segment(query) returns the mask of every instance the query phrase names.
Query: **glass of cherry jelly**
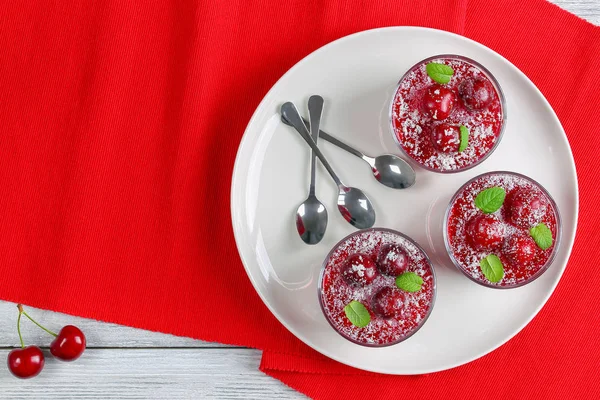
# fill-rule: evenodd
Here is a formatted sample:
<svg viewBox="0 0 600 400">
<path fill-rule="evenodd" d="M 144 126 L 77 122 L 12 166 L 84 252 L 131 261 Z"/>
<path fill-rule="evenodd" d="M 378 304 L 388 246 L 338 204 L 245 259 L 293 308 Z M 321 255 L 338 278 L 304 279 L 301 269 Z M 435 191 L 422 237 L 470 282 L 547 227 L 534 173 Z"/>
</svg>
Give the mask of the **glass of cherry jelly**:
<svg viewBox="0 0 600 400">
<path fill-rule="evenodd" d="M 505 98 L 498 82 L 487 69 L 475 61 L 466 57 L 446 54 L 433 56 L 419 62 L 409 69 L 400 80 L 392 99 L 390 110 L 390 121 L 393 137 L 402 151 L 419 165 L 428 170 L 441 173 L 457 173 L 474 167 L 488 158 L 500 143 L 506 121 Z"/>
<path fill-rule="evenodd" d="M 533 281 L 543 274 L 551 264 L 560 245 L 561 233 L 561 223 L 559 211 L 554 200 L 544 187 L 531 178 L 514 172 L 498 171 L 481 174 L 468 181 L 458 190 L 449 203 L 444 220 L 444 240 L 447 251 L 454 265 L 469 278 L 475 282 L 488 287 L 503 289 L 519 287 Z"/>
<path fill-rule="evenodd" d="M 404 341 L 420 329 L 429 317 L 434 304 L 436 292 L 436 279 L 434 270 L 430 261 L 424 250 L 414 241 L 404 234 L 390 229 L 380 228 L 372 228 L 356 232 L 341 240 L 330 252 L 323 263 L 318 286 L 318 294 L 321 307 L 326 318 L 335 331 L 350 341 L 363 346 L 380 347 L 392 345 Z"/>
</svg>

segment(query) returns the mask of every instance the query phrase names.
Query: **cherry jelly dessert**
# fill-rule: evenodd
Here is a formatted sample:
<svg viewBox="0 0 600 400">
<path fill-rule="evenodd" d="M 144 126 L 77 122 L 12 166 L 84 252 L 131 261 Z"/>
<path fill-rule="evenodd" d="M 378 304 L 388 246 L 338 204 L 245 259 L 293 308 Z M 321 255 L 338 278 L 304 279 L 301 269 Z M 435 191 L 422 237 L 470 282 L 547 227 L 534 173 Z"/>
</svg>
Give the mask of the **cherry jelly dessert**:
<svg viewBox="0 0 600 400">
<path fill-rule="evenodd" d="M 359 231 L 345 238 L 333 248 L 324 262 L 319 284 L 319 298 L 325 317 L 334 329 L 345 338 L 360 345 L 378 347 L 399 343 L 414 334 L 426 321 L 432 309 L 435 296 L 435 275 L 427 255 L 414 241 L 399 232 L 382 228 L 373 228 Z"/>
<path fill-rule="evenodd" d="M 548 268 L 552 261 L 559 243 L 561 230 L 559 213 L 555 203 L 547 191 L 535 181 L 523 175 L 511 172 L 490 172 L 473 178 L 461 187 L 454 196 L 448 207 L 445 220 L 444 233 L 445 243 L 450 257 L 456 266 L 468 277 L 478 283 L 494 288 L 509 288 L 521 286 L 532 281 L 538 277 Z"/>
<path fill-rule="evenodd" d="M 463 171 L 480 163 L 491 154 L 500 141 L 506 116 L 503 95 L 499 85 L 489 71 L 475 61 L 465 57 L 454 55 L 440 55 L 423 60 L 411 68 L 401 79 L 394 95 L 391 107 L 391 127 L 395 140 L 404 152 L 423 167 L 432 171 L 449 173 Z"/>
</svg>

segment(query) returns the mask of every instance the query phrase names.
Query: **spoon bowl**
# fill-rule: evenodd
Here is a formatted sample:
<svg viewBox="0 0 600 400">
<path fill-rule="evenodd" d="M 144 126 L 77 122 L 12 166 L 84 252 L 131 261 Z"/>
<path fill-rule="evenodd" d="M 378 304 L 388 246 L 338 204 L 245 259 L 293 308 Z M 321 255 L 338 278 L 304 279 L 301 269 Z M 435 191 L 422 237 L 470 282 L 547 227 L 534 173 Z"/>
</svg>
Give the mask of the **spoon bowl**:
<svg viewBox="0 0 600 400">
<path fill-rule="evenodd" d="M 377 181 L 386 186 L 395 189 L 404 189 L 413 185 L 416 180 L 416 175 L 414 170 L 404 159 L 392 154 L 385 154 L 374 158 L 366 155 L 320 129 L 318 137 L 352 154 L 368 163 L 371 167 L 373 174 Z M 283 113 L 281 117 L 282 122 L 288 125 L 292 125 Z M 308 127 L 310 126 L 309 122 L 305 119 L 303 119 L 304 124 Z"/>
<path fill-rule="evenodd" d="M 319 243 L 324 236 L 327 227 L 328 219 L 328 214 L 324 205 L 314 196 L 314 195 L 310 195 L 299 207 L 296 214 L 296 227 L 301 238 L 305 243 L 313 245 Z"/>
<path fill-rule="evenodd" d="M 374 225 L 376 216 L 375 211 L 370 201 L 363 191 L 357 188 L 347 187 L 341 186 L 338 198 L 338 208 L 344 219 L 352 225 L 359 229 L 364 229 L 372 227 Z"/>
<path fill-rule="evenodd" d="M 415 172 L 411 166 L 404 160 L 393 154 L 384 154 L 375 158 L 372 165 L 372 170 L 375 177 L 382 184 L 391 188 L 398 189 L 402 189 L 410 187 L 415 183 L 416 177 Z"/>
</svg>

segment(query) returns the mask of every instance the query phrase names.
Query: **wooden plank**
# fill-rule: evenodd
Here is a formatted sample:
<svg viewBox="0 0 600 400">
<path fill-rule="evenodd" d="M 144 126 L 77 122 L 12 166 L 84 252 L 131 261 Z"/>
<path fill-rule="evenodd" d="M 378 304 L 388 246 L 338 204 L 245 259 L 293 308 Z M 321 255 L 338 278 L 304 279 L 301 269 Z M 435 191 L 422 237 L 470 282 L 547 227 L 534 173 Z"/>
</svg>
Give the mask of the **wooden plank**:
<svg viewBox="0 0 600 400">
<path fill-rule="evenodd" d="M 125 347 L 129 348 L 140 347 L 228 347 L 221 344 L 200 341 L 188 338 L 180 337 L 121 326 L 62 314 L 28 307 L 25 310 L 40 323 L 49 329 L 57 331 L 63 326 L 69 324 L 76 325 L 85 333 L 89 347 Z M 0 347 L 17 347 L 19 343 L 16 327 L 18 312 L 15 304 L 6 302 L 0 301 Z M 40 345 L 50 342 L 52 338 L 46 333 L 31 323 L 23 317 L 21 324 L 22 332 L 27 343 Z"/>
<path fill-rule="evenodd" d="M 551 0 L 549 1 L 581 17 L 596 25 L 600 25 L 600 1 L 596 0 Z"/>
<path fill-rule="evenodd" d="M 22 381 L 11 376 L 6 367 L 0 368 L 1 398 L 14 400 L 27 399 L 129 399 L 262 399 L 301 399 L 305 397 L 259 371 L 260 351 L 236 348 L 222 349 L 197 349 L 89 349 L 77 362 L 65 363 L 47 357 L 45 368 L 37 378 Z M 0 350 L 0 359 L 6 359 L 8 350 Z"/>
</svg>

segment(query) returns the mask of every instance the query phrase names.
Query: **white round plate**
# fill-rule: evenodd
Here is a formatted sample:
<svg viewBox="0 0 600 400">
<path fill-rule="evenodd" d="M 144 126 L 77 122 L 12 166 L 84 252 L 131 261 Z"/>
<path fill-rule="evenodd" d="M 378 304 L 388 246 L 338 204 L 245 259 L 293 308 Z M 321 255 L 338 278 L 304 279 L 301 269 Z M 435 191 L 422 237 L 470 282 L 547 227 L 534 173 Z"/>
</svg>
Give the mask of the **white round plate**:
<svg viewBox="0 0 600 400">
<path fill-rule="evenodd" d="M 500 55 L 469 39 L 442 31 L 413 27 L 394 27 L 361 32 L 330 43 L 306 57 L 286 73 L 265 96 L 249 123 L 239 148 L 234 170 L 231 195 L 231 209 L 234 232 L 239 252 L 251 282 L 270 311 L 298 338 L 322 354 L 348 365 L 370 371 L 393 374 L 421 374 L 452 368 L 483 356 L 503 344 L 517 333 L 534 317 L 550 296 L 564 271 L 575 236 L 578 208 L 578 190 L 574 160 L 565 134 L 555 114 L 541 93 L 525 75 Z M 297 235 L 294 217 L 297 207 L 307 196 L 309 173 L 309 149 L 297 133 L 280 122 L 278 109 L 285 101 L 293 101 L 303 114 L 307 116 L 306 103 L 311 94 L 321 94 L 325 100 L 322 129 L 369 154 L 401 153 L 394 142 L 389 125 L 389 104 L 398 80 L 412 64 L 433 55 L 447 53 L 464 55 L 480 62 L 494 74 L 505 93 L 508 117 L 504 137 L 495 152 L 481 165 L 462 173 L 444 174 L 429 172 L 416 166 L 417 183 L 407 190 L 394 190 L 381 185 L 374 178 L 366 163 L 322 141 L 320 145 L 344 183 L 363 189 L 371 198 L 377 213 L 376 226 L 396 229 L 412 237 L 427 251 L 437 272 L 437 299 L 429 320 L 414 336 L 399 344 L 384 348 L 367 348 L 348 342 L 334 331 L 323 316 L 317 297 L 317 281 L 322 263 L 332 246 L 355 229 L 339 215 L 336 205 L 337 189 L 322 167 L 318 172 L 317 195 L 329 210 L 329 226 L 322 242 L 314 246 L 305 245 Z M 454 267 L 443 248 L 442 219 L 450 198 L 463 183 L 476 175 L 493 170 L 512 170 L 529 176 L 541 183 L 555 199 L 563 219 L 563 238 L 554 263 L 542 277 L 526 286 L 509 290 L 490 289 L 473 283 Z"/>
</svg>

